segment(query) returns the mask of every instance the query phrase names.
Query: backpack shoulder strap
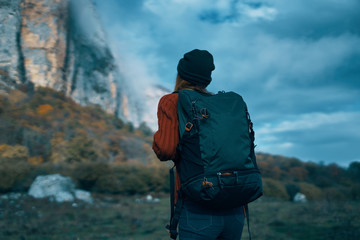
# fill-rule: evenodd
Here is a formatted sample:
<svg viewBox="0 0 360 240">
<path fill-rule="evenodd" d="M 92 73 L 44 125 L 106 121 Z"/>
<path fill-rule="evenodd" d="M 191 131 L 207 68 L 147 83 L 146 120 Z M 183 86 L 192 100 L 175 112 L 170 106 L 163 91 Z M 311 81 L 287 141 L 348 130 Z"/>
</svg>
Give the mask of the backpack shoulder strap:
<svg viewBox="0 0 360 240">
<path fill-rule="evenodd" d="M 175 204 L 175 180 L 174 182 L 175 176 L 174 169 L 175 165 L 169 170 L 170 176 L 170 205 L 171 211 L 170 222 L 167 226 L 166 224 L 166 229 L 168 230 L 169 234 L 172 239 L 176 239 L 178 234 L 177 229 L 178 223 L 180 219 L 181 212 L 183 203 L 183 199 L 181 191 L 181 189 L 178 191 L 176 205 Z"/>
</svg>

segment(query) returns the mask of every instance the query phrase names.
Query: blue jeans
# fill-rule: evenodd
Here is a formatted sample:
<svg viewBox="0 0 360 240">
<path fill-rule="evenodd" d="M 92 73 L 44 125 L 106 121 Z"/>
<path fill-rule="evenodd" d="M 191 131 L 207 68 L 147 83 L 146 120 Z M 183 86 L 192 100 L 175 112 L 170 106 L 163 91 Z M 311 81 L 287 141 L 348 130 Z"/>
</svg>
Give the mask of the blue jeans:
<svg viewBox="0 0 360 240">
<path fill-rule="evenodd" d="M 212 210 L 204 208 L 186 200 L 184 204 L 179 222 L 179 240 L 240 240 L 244 224 L 244 208 L 242 207 L 226 210 Z"/>
</svg>

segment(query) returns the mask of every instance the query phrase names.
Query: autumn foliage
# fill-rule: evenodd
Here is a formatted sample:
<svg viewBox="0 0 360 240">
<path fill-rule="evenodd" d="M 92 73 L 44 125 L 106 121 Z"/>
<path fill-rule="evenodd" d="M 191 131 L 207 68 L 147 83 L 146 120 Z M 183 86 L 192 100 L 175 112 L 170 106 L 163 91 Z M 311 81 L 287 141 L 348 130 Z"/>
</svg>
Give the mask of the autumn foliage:
<svg viewBox="0 0 360 240">
<path fill-rule="evenodd" d="M 257 153 L 257 157 L 258 165 L 262 173 L 264 180 L 264 191 L 265 195 L 273 197 L 291 200 L 297 192 L 301 192 L 307 196 L 308 200 L 317 200 L 324 199 L 340 201 L 346 199 L 358 200 L 360 193 L 360 163 L 354 162 L 346 169 L 334 164 L 327 165 L 310 162 L 303 162 L 298 159 L 261 153 Z"/>
<path fill-rule="evenodd" d="M 143 123 L 137 129 L 130 123 L 126 123 L 113 115 L 107 113 L 98 106 L 82 106 L 76 103 L 62 93 L 46 88 L 39 88 L 34 91 L 27 91 L 11 90 L 8 95 L 0 95 L 0 192 L 19 191 L 26 191 L 36 176 L 41 175 L 56 173 L 72 177 L 79 187 L 87 190 L 104 193 L 121 194 L 131 194 L 164 191 L 169 191 L 168 170 L 168 165 L 157 160 L 151 148 L 153 132 Z M 327 165 L 305 162 L 295 159 L 261 153 L 257 153 L 257 160 L 263 179 L 265 196 L 291 200 L 298 191 L 305 194 L 309 200 L 329 199 L 328 200 L 360 199 L 360 162 L 354 162 L 346 169 L 333 164 Z"/>
<path fill-rule="evenodd" d="M 151 150 L 151 140 L 147 129 L 141 124 L 142 129 L 134 129 L 130 123 L 125 123 L 113 115 L 105 112 L 98 106 L 80 106 L 62 93 L 46 88 L 38 88 L 35 92 L 28 94 L 13 89 L 8 96 L 0 96 L 0 145 L 8 146 L 22 146 L 22 150 L 18 147 L 19 153 L 33 164 L 46 163 L 68 163 L 96 161 L 107 162 L 123 162 L 129 160 L 144 162 L 150 161 L 155 158 Z M 135 152 L 133 146 L 137 146 Z"/>
</svg>

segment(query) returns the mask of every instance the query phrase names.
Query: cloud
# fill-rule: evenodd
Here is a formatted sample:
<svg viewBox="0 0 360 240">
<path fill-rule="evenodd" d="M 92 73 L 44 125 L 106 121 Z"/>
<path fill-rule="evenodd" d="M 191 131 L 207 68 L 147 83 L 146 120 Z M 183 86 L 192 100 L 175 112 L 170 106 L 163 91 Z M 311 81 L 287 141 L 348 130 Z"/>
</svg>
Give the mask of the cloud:
<svg viewBox="0 0 360 240">
<path fill-rule="evenodd" d="M 265 22 L 258 26 L 263 32 L 269 32 L 278 36 L 279 37 L 302 38 L 311 38 L 313 39 L 320 38 L 326 35 L 329 36 L 337 36 L 345 33 L 349 33 L 358 35 L 360 32 L 360 16 L 358 13 L 360 6 L 360 2 L 356 0 L 343 1 L 333 0 L 318 0 L 310 2 L 298 0 L 292 1 L 272 0 L 271 2 L 274 8 L 278 9 L 278 13 L 276 19 L 270 23 Z"/>
<path fill-rule="evenodd" d="M 184 53 L 195 48 L 209 50 L 214 56 L 216 68 L 213 74 L 213 81 L 208 90 L 215 92 L 219 90 L 235 91 L 241 94 L 247 102 L 253 121 L 258 128 L 257 135 L 259 149 L 270 152 L 302 157 L 307 159 L 346 162 L 360 158 L 355 144 L 360 142 L 359 129 L 355 123 L 360 111 L 360 13 L 360 2 L 356 0 L 316 0 L 311 2 L 299 0 L 288 1 L 276 0 L 265 1 L 215 0 L 152 0 L 122 1 L 110 0 L 104 1 L 96 0 L 100 10 L 113 45 L 117 52 L 124 71 L 138 82 L 156 82 L 172 90 L 175 78 L 177 63 Z"/>
<path fill-rule="evenodd" d="M 348 162 L 356 159 L 360 161 L 360 151 L 357 146 L 360 138 L 360 127 L 358 123 L 360 116 L 360 112 L 335 112 L 331 113 L 312 113 L 295 115 L 290 118 L 276 122 L 265 123 L 256 130 L 258 150 L 266 152 L 270 151 L 279 154 L 295 156 L 306 160 L 332 162 L 336 162 L 348 159 Z"/>
<path fill-rule="evenodd" d="M 258 130 L 258 133 L 266 135 L 269 134 L 289 132 L 300 131 L 308 131 L 316 129 L 321 127 L 322 128 L 329 126 L 339 125 L 343 126 L 342 131 L 349 127 L 349 123 L 351 126 L 355 126 L 355 122 L 360 118 L 360 112 L 344 112 L 322 113 L 309 113 L 293 116 L 293 120 L 289 119 L 273 124 L 266 124 Z"/>
</svg>

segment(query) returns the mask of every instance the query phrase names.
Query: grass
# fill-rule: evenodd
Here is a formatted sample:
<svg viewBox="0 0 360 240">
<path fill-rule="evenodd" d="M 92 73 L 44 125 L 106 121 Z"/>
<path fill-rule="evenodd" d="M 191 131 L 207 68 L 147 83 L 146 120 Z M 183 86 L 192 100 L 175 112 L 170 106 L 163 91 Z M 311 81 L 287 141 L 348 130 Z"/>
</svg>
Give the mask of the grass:
<svg viewBox="0 0 360 240">
<path fill-rule="evenodd" d="M 144 197 L 134 196 L 121 196 L 95 195 L 95 202 L 91 205 L 80 202 L 74 203 L 65 203 L 61 204 L 44 199 L 34 199 L 23 194 L 19 199 L 8 199 L 0 198 L 0 239 L 13 240 L 51 239 L 72 240 L 93 239 L 138 240 L 142 239 L 151 240 L 162 240 L 169 239 L 164 227 L 168 223 L 169 213 L 169 200 L 167 195 L 159 196 L 160 201 L 156 203 L 145 202 Z M 283 240 L 335 240 L 360 239 L 360 202 L 332 202 L 326 201 L 302 203 L 297 204 L 285 201 L 263 198 L 249 205 L 250 213 L 250 223 L 253 239 L 262 240 Z M 243 240 L 248 240 L 247 226 L 245 225 L 243 233 Z"/>
<path fill-rule="evenodd" d="M 250 225 L 254 239 L 301 240 L 349 240 L 360 239 L 360 208 L 360 203 L 356 202 L 341 202 L 319 201 L 304 203 L 294 203 L 286 201 L 267 200 L 261 199 L 261 200 L 249 205 L 251 222 Z M 247 232 L 244 230 L 243 239 L 248 239 Z"/>
</svg>

